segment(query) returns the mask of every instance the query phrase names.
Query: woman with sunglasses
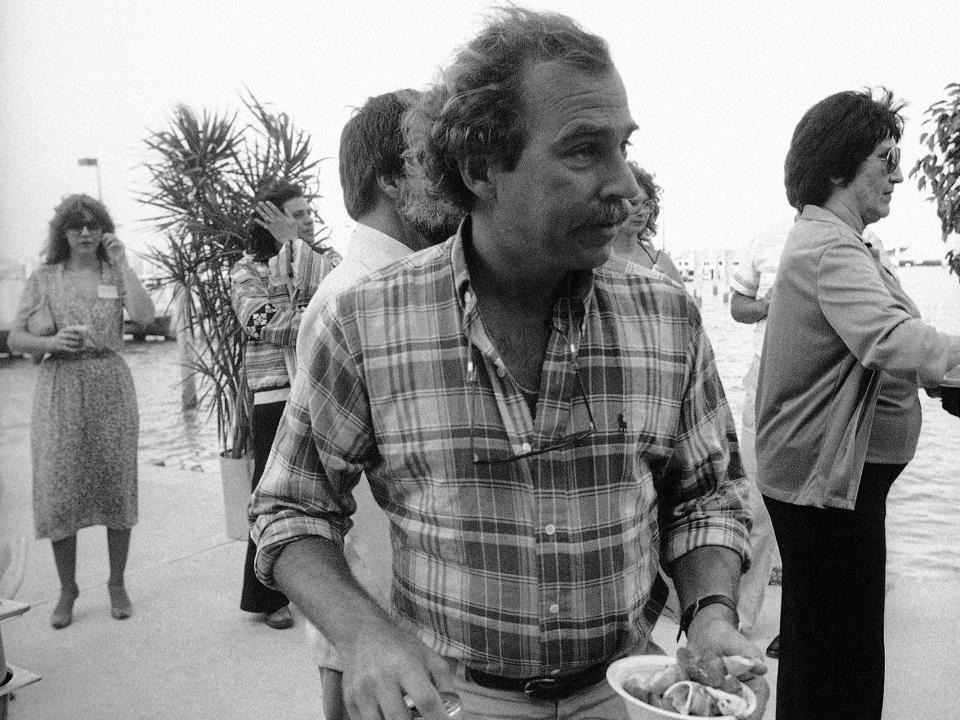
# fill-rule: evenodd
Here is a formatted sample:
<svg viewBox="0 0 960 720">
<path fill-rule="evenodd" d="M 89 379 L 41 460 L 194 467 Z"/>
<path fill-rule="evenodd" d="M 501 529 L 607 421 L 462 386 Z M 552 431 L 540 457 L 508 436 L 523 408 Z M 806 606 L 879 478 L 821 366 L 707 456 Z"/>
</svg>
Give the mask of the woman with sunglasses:
<svg viewBox="0 0 960 720">
<path fill-rule="evenodd" d="M 133 379 L 122 357 L 124 307 L 133 321 L 147 325 L 154 317 L 153 303 L 128 261 L 123 243 L 114 235 L 114 224 L 103 204 L 86 195 L 69 195 L 55 209 L 41 266 L 28 279 L 8 340 L 11 351 L 41 358 L 33 406 L 31 440 L 35 531 L 38 538 L 50 537 L 61 586 L 60 598 L 50 619 L 54 629 L 70 626 L 79 589 L 75 578 L 77 530 L 94 525 L 106 525 L 110 573 L 108 583 L 112 617 L 119 619 L 130 618 L 132 607 L 123 582 L 132 526 L 137 522 L 137 470 L 138 412 Z"/>
<path fill-rule="evenodd" d="M 758 482 L 773 523 L 783 562 L 783 574 L 777 702 L 777 720 L 820 718 L 880 720 L 884 688 L 885 502 L 892 483 L 914 455 L 922 421 L 917 388 L 936 388 L 947 372 L 960 363 L 960 337 L 942 334 L 920 320 L 917 308 L 892 273 L 881 264 L 879 250 L 863 237 L 866 226 L 888 215 L 893 191 L 903 179 L 898 144 L 903 126 L 899 103 L 884 89 L 876 100 L 869 90 L 833 94 L 810 108 L 796 126 L 785 162 L 785 184 L 788 201 L 800 214 L 786 241 L 775 280 L 760 365 L 757 400 L 757 438 Z"/>
<path fill-rule="evenodd" d="M 653 239 L 657 231 L 656 221 L 659 214 L 659 204 L 661 188 L 655 183 L 652 175 L 631 160 L 628 164 L 640 188 L 640 193 L 630 201 L 631 213 L 615 238 L 613 251 L 620 257 L 647 268 L 654 269 L 665 275 L 682 287 L 684 278 L 667 253 L 654 247 Z"/>
</svg>

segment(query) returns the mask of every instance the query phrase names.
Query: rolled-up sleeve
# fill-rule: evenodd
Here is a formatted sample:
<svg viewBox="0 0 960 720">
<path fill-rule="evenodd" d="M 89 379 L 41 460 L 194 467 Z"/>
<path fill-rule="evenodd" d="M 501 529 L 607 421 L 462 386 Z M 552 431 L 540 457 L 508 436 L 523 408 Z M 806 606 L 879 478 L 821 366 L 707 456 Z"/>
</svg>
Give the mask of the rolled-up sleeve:
<svg viewBox="0 0 960 720">
<path fill-rule="evenodd" d="M 937 330 L 913 315 L 907 307 L 891 293 L 879 276 L 877 264 L 866 247 L 857 242 L 836 242 L 826 248 L 820 258 L 817 275 L 817 299 L 824 316 L 856 359 L 868 369 L 879 369 L 923 387 L 935 387 L 950 368 L 951 348 L 956 339 Z"/>
<path fill-rule="evenodd" d="M 352 353 L 340 323 L 333 318 L 332 306 L 326 306 L 318 314 L 317 321 L 304 329 L 300 367 L 264 473 L 250 503 L 251 537 L 258 547 L 255 563 L 256 576 L 269 587 L 276 587 L 273 575 L 274 563 L 285 545 L 308 536 L 320 536 L 343 546 L 343 537 L 351 525 L 350 517 L 357 508 L 352 493 L 375 447 L 370 426 L 368 405 L 359 370 L 359 358 Z"/>
<path fill-rule="evenodd" d="M 739 258 L 740 262 L 734 271 L 731 282 L 731 289 L 747 297 L 755 298 L 759 289 L 760 273 L 756 264 L 757 254 L 756 239 L 753 239 L 747 252 Z"/>
<path fill-rule="evenodd" d="M 691 375 L 683 397 L 674 455 L 666 469 L 664 478 L 658 485 L 661 496 L 660 521 L 663 538 L 664 561 L 667 565 L 693 549 L 705 546 L 725 546 L 741 555 L 744 573 L 750 566 L 749 532 L 752 524 L 745 473 L 742 468 L 734 422 L 717 371 L 711 346 L 702 328 L 697 328 L 690 345 Z"/>
</svg>

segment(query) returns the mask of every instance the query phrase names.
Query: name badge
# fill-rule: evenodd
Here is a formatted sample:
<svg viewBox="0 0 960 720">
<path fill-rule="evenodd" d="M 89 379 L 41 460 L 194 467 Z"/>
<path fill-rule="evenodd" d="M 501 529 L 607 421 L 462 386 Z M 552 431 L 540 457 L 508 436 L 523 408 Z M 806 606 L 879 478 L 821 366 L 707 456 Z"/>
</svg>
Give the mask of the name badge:
<svg viewBox="0 0 960 720">
<path fill-rule="evenodd" d="M 119 299 L 119 295 L 117 286 L 113 285 L 102 284 L 98 286 L 98 298 L 105 299 Z"/>
</svg>

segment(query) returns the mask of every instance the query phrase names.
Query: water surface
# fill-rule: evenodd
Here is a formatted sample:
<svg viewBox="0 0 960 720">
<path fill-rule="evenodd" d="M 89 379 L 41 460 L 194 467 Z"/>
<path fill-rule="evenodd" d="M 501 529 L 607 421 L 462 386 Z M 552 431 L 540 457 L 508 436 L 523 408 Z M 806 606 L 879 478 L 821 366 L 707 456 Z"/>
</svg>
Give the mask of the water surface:
<svg viewBox="0 0 960 720">
<path fill-rule="evenodd" d="M 960 581 L 960 420 L 942 412 L 939 402 L 922 395 L 924 422 L 916 456 L 896 482 L 888 503 L 888 539 L 890 571 L 902 575 L 938 576 Z M 216 424 L 205 411 L 181 409 L 181 384 L 176 342 L 127 343 L 124 352 L 137 386 L 141 422 L 140 455 L 143 461 L 197 472 L 197 482 L 218 482 Z M 743 401 L 742 378 L 749 366 L 753 327 L 732 321 L 722 288 L 703 287 L 702 315 L 714 348 L 718 367 L 735 418 L 739 421 Z M 960 282 L 940 267 L 901 268 L 901 282 L 922 311 L 924 319 L 943 331 L 960 335 Z M 37 368 L 29 360 L 0 359 L 0 386 L 5 410 L 0 417 L 0 442 L 29 443 L 29 412 Z"/>
</svg>

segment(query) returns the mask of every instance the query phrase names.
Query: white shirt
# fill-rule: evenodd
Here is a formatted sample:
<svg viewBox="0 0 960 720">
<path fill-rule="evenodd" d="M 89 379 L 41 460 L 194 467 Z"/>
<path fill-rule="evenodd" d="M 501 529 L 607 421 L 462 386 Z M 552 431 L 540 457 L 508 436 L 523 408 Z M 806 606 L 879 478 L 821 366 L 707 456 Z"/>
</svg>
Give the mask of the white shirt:
<svg viewBox="0 0 960 720">
<path fill-rule="evenodd" d="M 413 253 L 407 246 L 390 236 L 362 223 L 357 223 L 348 242 L 344 259 L 323 280 L 310 302 L 301 319 L 301 327 L 314 323 L 319 310 L 327 301 L 363 278 L 380 269 Z M 298 346 L 298 357 L 302 354 Z"/>
<path fill-rule="evenodd" d="M 752 239 L 746 255 L 742 258 L 739 266 L 733 276 L 731 289 L 749 298 L 761 298 L 765 296 L 774 283 L 777 269 L 788 232 L 758 234 Z M 762 351 L 766 320 L 764 319 L 757 322 L 754 329 L 754 353 L 758 358 Z"/>
</svg>

